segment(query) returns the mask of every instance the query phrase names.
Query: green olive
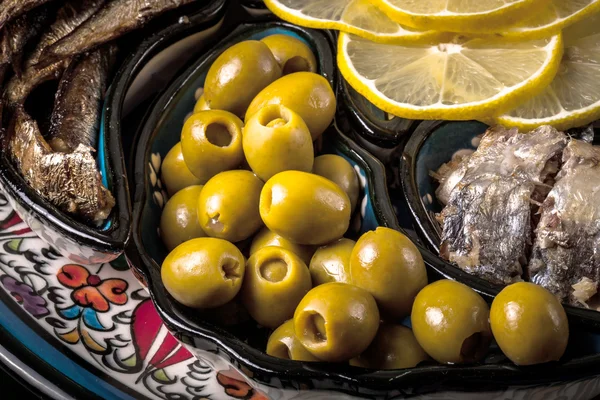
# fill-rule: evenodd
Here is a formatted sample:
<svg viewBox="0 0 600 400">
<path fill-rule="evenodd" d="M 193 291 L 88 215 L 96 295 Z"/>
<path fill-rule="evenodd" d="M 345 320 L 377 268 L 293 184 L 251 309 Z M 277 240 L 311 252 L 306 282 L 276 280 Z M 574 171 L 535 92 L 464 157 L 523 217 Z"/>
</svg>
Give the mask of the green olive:
<svg viewBox="0 0 600 400">
<path fill-rule="evenodd" d="M 205 97 L 203 93 L 197 101 L 194 108 L 193 113 L 197 113 L 201 111 L 205 111 L 210 110 L 210 108 L 207 103 Z"/>
<path fill-rule="evenodd" d="M 307 350 L 303 346 L 295 335 L 294 324 L 293 319 L 290 319 L 277 328 L 270 336 L 267 344 L 266 353 L 272 356 L 283 359 L 302 361 L 320 361 Z"/>
<path fill-rule="evenodd" d="M 564 308 L 556 297 L 545 288 L 528 282 L 519 282 L 506 287 L 497 295 L 492 304 L 490 314 L 491 329 L 494 337 L 503 353 L 517 365 L 530 365 L 560 360 L 565 351 L 568 343 L 569 333 L 568 321 Z"/>
<path fill-rule="evenodd" d="M 409 315 L 416 295 L 421 289 L 427 285 L 427 274 L 423 259 L 416 246 L 403 234 L 392 229 L 379 227 L 374 231 L 367 232 L 359 238 L 352 252 L 350 263 L 350 273 L 353 284 L 362 287 L 371 293 L 376 300 L 382 313 L 391 318 L 398 319 Z"/>
<path fill-rule="evenodd" d="M 489 307 L 482 297 L 469 287 L 461 283 L 449 280 L 439 280 L 425 287 L 416 297 L 411 315 L 411 322 L 414 333 L 419 343 L 432 358 L 441 363 L 448 364 L 457 364 L 481 361 L 487 352 L 492 336 L 489 320 Z"/>
<path fill-rule="evenodd" d="M 324 361 L 336 362 L 347 361 L 365 351 L 374 338 L 378 329 L 380 317 L 376 303 L 372 296 L 364 290 L 352 285 L 336 282 L 316 286 L 302 299 L 294 314 L 294 325 L 297 336 L 304 347 L 315 356 Z"/>
<path fill-rule="evenodd" d="M 278 63 L 282 69 L 283 76 L 291 73 L 304 71 L 313 72 L 317 72 L 317 64 L 315 56 L 308 46 L 302 41 L 289 35 L 281 34 L 276 34 L 265 37 L 261 41 L 267 45 L 273 54 Z"/>
<path fill-rule="evenodd" d="M 229 111 L 241 117 L 243 116 L 248 106 L 256 95 L 263 89 L 282 75 L 281 68 L 267 45 L 259 41 L 249 40 L 235 44 L 224 51 L 214 62 L 208 71 L 204 85 L 204 95 L 209 108 Z"/>
<path fill-rule="evenodd" d="M 360 188 L 358 177 L 353 167 L 344 158 L 337 155 L 330 154 L 327 154 L 316 157 L 314 161 L 313 173 L 324 177 L 339 185 L 346 193 L 351 201 L 352 211 L 354 211 L 357 204 Z"/>
<path fill-rule="evenodd" d="M 204 183 L 220 172 L 238 167 L 242 162 L 244 157 L 242 143 L 242 121 L 234 115 L 226 111 L 214 110 L 196 112 L 185 122 L 181 136 L 182 153 L 186 164 L 193 174 Z"/>
<path fill-rule="evenodd" d="M 198 199 L 203 188 L 202 184 L 188 187 L 177 192 L 166 204 L 161 214 L 160 227 L 160 232 L 161 238 L 169 251 L 186 241 L 195 238 L 206 236 L 198 221 L 197 212 Z"/>
<path fill-rule="evenodd" d="M 190 240 L 176 247 L 165 259 L 161 268 L 161 277 L 166 290 L 179 302 L 187 306 L 197 308 L 212 308 L 224 305 L 233 299 L 241 288 L 245 270 L 245 261 L 243 256 L 234 245 L 224 240 L 204 237 Z"/>
<path fill-rule="evenodd" d="M 334 282 L 351 283 L 349 271 L 351 254 L 356 242 L 349 239 L 343 238 L 330 244 L 320 247 L 315 253 L 310 261 L 309 270 L 311 274 L 313 285 L 315 286 L 330 282 Z"/>
<path fill-rule="evenodd" d="M 335 95 L 328 81 L 320 75 L 310 72 L 296 72 L 282 77 L 263 89 L 251 102 L 246 113 L 245 120 L 249 120 L 251 116 L 269 104 L 281 104 L 297 113 L 304 121 L 310 130 L 313 141 L 320 137 L 333 120 L 336 108 L 336 102 Z"/>
<path fill-rule="evenodd" d="M 201 180 L 193 175 L 185 163 L 182 153 L 181 143 L 179 141 L 167 154 L 164 159 L 161 168 L 161 181 L 166 187 L 168 195 L 172 196 L 180 190 L 190 186 L 202 184 Z"/>
<path fill-rule="evenodd" d="M 288 240 L 265 227 L 255 235 L 250 248 L 250 256 L 261 248 L 269 246 L 275 246 L 284 248 L 290 251 L 302 259 L 305 264 L 308 265 L 316 249 L 312 246 L 299 245 Z"/>
<path fill-rule="evenodd" d="M 299 257 L 284 248 L 269 246 L 259 250 L 250 257 L 247 262 L 244 283 L 241 293 L 241 297 L 244 305 L 250 314 L 260 325 L 274 329 L 293 316 L 295 308 L 311 287 L 311 279 L 307 267 Z"/>
<path fill-rule="evenodd" d="M 234 242 L 245 240 L 255 233 L 262 225 L 259 210 L 259 199 L 263 183 L 251 172 L 243 170 L 233 170 L 219 173 L 207 182 L 201 192 L 198 201 L 198 217 L 200 225 L 208 236 L 216 237 Z"/>
<path fill-rule="evenodd" d="M 266 226 L 272 231 L 295 243 L 310 245 L 322 245 L 341 238 L 347 230 L 349 225 L 351 212 L 349 198 L 338 185 L 322 177 L 313 174 L 297 171 L 285 171 L 274 176 L 264 185 L 260 198 L 260 214 Z"/>
<path fill-rule="evenodd" d="M 256 175 L 265 182 L 277 173 L 288 170 L 296 170 L 309 172 L 313 169 L 314 156 L 311 135 L 305 123 L 299 115 L 282 105 L 273 104 L 265 106 L 249 119 L 243 129 L 243 149 L 248 163 Z"/>
<path fill-rule="evenodd" d="M 369 347 L 359 356 L 349 361 L 351 365 L 371 369 L 386 370 L 412 368 L 416 366 L 421 362 L 429 359 L 428 355 L 419 344 L 414 335 L 411 329 L 401 325 L 382 323 L 375 338 Z"/>
</svg>

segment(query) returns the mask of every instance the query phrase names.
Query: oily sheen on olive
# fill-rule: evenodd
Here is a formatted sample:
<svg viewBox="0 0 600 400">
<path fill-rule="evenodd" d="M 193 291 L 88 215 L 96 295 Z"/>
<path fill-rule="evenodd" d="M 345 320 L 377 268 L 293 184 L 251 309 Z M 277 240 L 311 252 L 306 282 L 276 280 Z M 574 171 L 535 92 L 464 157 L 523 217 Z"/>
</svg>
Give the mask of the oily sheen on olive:
<svg viewBox="0 0 600 400">
<path fill-rule="evenodd" d="M 307 246 L 294 243 L 286 239 L 265 227 L 263 227 L 253 238 L 250 249 L 250 255 L 252 255 L 260 249 L 264 247 L 271 246 L 281 247 L 290 251 L 301 258 L 307 266 L 309 264 L 316 249 L 314 246 Z"/>
<path fill-rule="evenodd" d="M 179 245 L 191 239 L 206 236 L 199 223 L 197 213 L 197 207 L 198 201 L 203 185 L 194 185 L 181 190 L 168 200 L 161 214 L 160 227 L 160 235 L 169 252 Z"/>
<path fill-rule="evenodd" d="M 284 248 L 268 246 L 260 249 L 249 258 L 246 265 L 246 272 L 241 293 L 241 297 L 244 305 L 254 320 L 263 326 L 274 329 L 293 316 L 297 305 L 312 286 L 310 275 L 306 266 L 300 258 Z"/>
<path fill-rule="evenodd" d="M 236 246 L 225 240 L 206 237 L 189 240 L 178 246 L 168 254 L 163 263 L 161 269 L 162 282 L 169 293 L 180 303 L 190 307 L 199 308 L 212 308 L 224 305 L 233 299 L 241 288 L 245 270 L 244 257 Z"/>
<path fill-rule="evenodd" d="M 302 361 L 321 361 L 311 354 L 300 342 L 296 336 L 295 332 L 293 319 L 290 319 L 278 327 L 270 336 L 267 343 L 266 353 L 277 358 Z"/>
<path fill-rule="evenodd" d="M 351 202 L 352 211 L 354 211 L 358 201 L 360 187 L 357 175 L 350 163 L 340 156 L 332 154 L 325 154 L 315 158 L 313 168 L 313 173 L 326 178 L 339 185 L 347 194 Z"/>
<path fill-rule="evenodd" d="M 304 71 L 311 72 L 317 72 L 317 62 L 313 53 L 307 45 L 301 40 L 289 35 L 281 34 L 276 34 L 265 37 L 260 41 L 267 45 L 273 54 L 278 63 L 282 69 L 283 76 L 291 73 Z"/>
<path fill-rule="evenodd" d="M 274 104 L 266 106 L 253 115 L 246 123 L 243 129 L 243 148 L 246 159 L 253 172 L 265 182 L 277 173 L 289 170 L 295 170 L 309 172 L 313 169 L 314 153 L 312 139 L 307 126 L 299 115 L 281 104 Z"/>
<path fill-rule="evenodd" d="M 198 200 L 198 217 L 200 225 L 208 236 L 224 239 L 232 242 L 236 242 L 247 239 L 261 228 L 262 224 L 259 212 L 259 201 L 263 182 L 250 171 L 240 170 L 232 170 L 219 173 L 208 181 L 203 187 Z"/>
<path fill-rule="evenodd" d="M 184 124 L 181 136 L 182 153 L 186 164 L 194 176 L 200 179 L 201 183 L 205 183 L 216 174 L 235 168 L 240 165 L 244 158 L 242 144 L 242 121 L 230 112 L 218 110 L 209 110 L 196 113 L 190 116 Z"/>
<path fill-rule="evenodd" d="M 427 274 L 422 256 L 416 246 L 404 234 L 389 228 L 379 227 L 374 231 L 368 232 L 361 236 L 353 249 L 350 261 L 350 274 L 352 283 L 370 292 L 376 300 L 382 314 L 391 318 L 398 319 L 410 315 L 414 299 L 421 289 L 427 285 Z"/>
<path fill-rule="evenodd" d="M 351 215 L 351 206 L 347 195 L 338 185 L 324 178 L 313 174 L 297 171 L 285 171 L 274 176 L 264 185 L 260 198 L 260 214 L 266 226 L 272 231 L 293 242 L 306 245 L 322 245 L 341 238 L 348 229 Z"/>
<path fill-rule="evenodd" d="M 319 138 L 333 120 L 336 108 L 336 102 L 335 95 L 328 81 L 320 75 L 309 72 L 296 72 L 282 77 L 263 89 L 252 101 L 248 107 L 245 117 L 246 121 L 266 105 L 273 104 L 280 104 L 296 112 L 304 121 L 310 130 L 313 141 Z"/>
<path fill-rule="evenodd" d="M 211 109 L 225 110 L 233 113 L 240 117 L 243 117 L 249 104 L 261 90 L 281 76 L 281 69 L 270 49 L 265 43 L 253 40 L 248 40 L 236 44 L 228 48 L 215 60 L 208 71 L 204 85 L 204 95 L 207 105 Z"/>
<path fill-rule="evenodd" d="M 374 338 L 378 329 L 380 316 L 374 299 L 369 293 L 362 289 L 352 285 L 336 282 L 332 282 L 315 287 L 302 299 L 294 314 L 294 324 L 296 335 L 304 347 L 315 356 L 324 361 L 337 362 L 346 361 L 357 356 L 367 348 Z"/>
<path fill-rule="evenodd" d="M 447 364 L 459 364 L 478 362 L 486 355 L 492 338 L 492 334 L 489 321 L 489 307 L 480 295 L 464 284 L 450 280 L 440 280 L 429 285 L 419 292 L 414 302 L 411 315 L 411 322 L 414 334 L 418 342 L 431 357 L 440 363 Z"/>
<path fill-rule="evenodd" d="M 343 238 L 317 249 L 310 262 L 309 268 L 314 286 L 330 282 L 334 282 L 351 283 L 349 267 L 350 263 L 351 254 L 355 244 L 354 240 Z"/>
<path fill-rule="evenodd" d="M 568 321 L 564 308 L 557 298 L 545 288 L 529 282 L 519 282 L 506 287 L 497 295 L 492 304 L 490 312 L 490 320 L 492 332 L 502 352 L 517 365 L 530 365 L 560 360 L 565 351 L 568 343 L 569 333 Z"/>
<path fill-rule="evenodd" d="M 161 166 L 161 181 L 166 187 L 168 195 L 172 196 L 180 190 L 193 185 L 199 185 L 204 182 L 202 180 L 193 175 L 185 163 L 183 156 L 180 141 L 169 151 L 165 157 Z"/>
</svg>

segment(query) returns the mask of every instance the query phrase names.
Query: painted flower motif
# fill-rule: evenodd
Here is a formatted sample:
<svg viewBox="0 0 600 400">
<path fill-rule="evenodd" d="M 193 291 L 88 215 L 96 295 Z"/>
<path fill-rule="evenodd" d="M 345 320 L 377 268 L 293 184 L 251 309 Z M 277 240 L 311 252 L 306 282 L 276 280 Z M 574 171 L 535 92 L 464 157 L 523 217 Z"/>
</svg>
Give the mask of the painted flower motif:
<svg viewBox="0 0 600 400">
<path fill-rule="evenodd" d="M 26 284 L 17 280 L 11 276 L 5 275 L 0 278 L 1 283 L 5 288 L 13 297 L 28 313 L 37 318 L 43 317 L 49 314 L 49 310 L 47 308 L 47 304 L 45 299 L 37 294 L 33 288 Z"/>
<path fill-rule="evenodd" d="M 69 264 L 62 267 L 57 274 L 57 278 L 62 285 L 75 290 L 70 294 L 74 302 L 81 307 L 88 307 L 99 312 L 107 312 L 110 307 L 110 303 L 118 305 L 124 305 L 127 301 L 127 296 L 126 292 L 128 285 L 126 281 L 114 278 L 103 280 L 97 275 L 90 274 L 88 270 L 82 266 L 74 264 Z"/>
</svg>

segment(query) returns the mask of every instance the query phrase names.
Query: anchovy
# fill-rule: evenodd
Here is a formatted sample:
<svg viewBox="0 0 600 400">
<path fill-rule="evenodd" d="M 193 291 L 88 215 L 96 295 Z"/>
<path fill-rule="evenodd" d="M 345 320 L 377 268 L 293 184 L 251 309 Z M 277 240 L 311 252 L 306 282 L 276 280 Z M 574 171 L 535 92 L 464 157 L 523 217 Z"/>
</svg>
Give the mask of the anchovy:
<svg viewBox="0 0 600 400">
<path fill-rule="evenodd" d="M 92 147 L 96 146 L 102 103 L 107 87 L 110 71 L 115 62 L 116 54 L 116 46 L 109 44 L 75 60 L 63 74 L 56 95 L 54 108 L 51 118 L 51 126 L 47 141 L 54 151 L 69 152 L 74 150 L 81 144 Z"/>
<path fill-rule="evenodd" d="M 39 62 L 41 67 L 49 65 L 55 62 L 81 53 L 113 40 L 125 34 L 142 26 L 153 18 L 163 13 L 194 1 L 195 0 L 114 0 L 109 3 L 83 24 L 76 29 L 72 33 L 55 43 L 44 51 Z"/>
<path fill-rule="evenodd" d="M 55 22 L 50 26 L 48 30 L 43 33 L 36 47 L 29 56 L 27 60 L 27 66 L 31 66 L 37 64 L 43 51 L 71 33 L 99 10 L 106 2 L 106 0 L 71 0 L 64 3 L 57 12 Z"/>
<path fill-rule="evenodd" d="M 50 1 L 51 0 L 2 0 L 0 3 L 0 28 L 4 26 L 7 22 L 16 18 L 29 11 Z"/>
<path fill-rule="evenodd" d="M 541 204 L 552 185 L 552 179 L 558 171 L 558 163 L 563 150 L 567 143 L 567 135 L 545 125 L 526 135 L 499 127 L 490 129 L 486 132 L 477 151 L 462 161 L 451 173 L 460 173 L 459 179 L 455 179 L 447 204 L 440 215 L 443 228 L 440 255 L 454 263 L 467 272 L 476 275 L 496 284 L 507 284 L 521 280 L 532 240 L 532 213 L 536 204 Z"/>
<path fill-rule="evenodd" d="M 536 237 L 529 266 L 531 281 L 548 289 L 564 302 L 574 305 L 589 306 L 589 300 L 598 292 L 600 281 L 600 147 L 578 140 L 571 140 L 563 154 L 563 166 L 556 178 L 556 183 L 541 207 L 541 218 L 536 230 Z"/>
<path fill-rule="evenodd" d="M 7 39 L 5 47 L 2 48 L 2 58 L 1 63 L 11 63 L 16 74 L 20 75 L 22 71 L 22 60 L 26 45 L 32 40 L 38 36 L 51 20 L 53 15 L 51 6 L 45 5 L 35 9 L 8 23 L 5 27 L 3 33 Z"/>
<path fill-rule="evenodd" d="M 43 138 L 35 121 L 22 109 L 19 105 L 15 110 L 8 132 L 9 149 L 13 162 L 29 185 L 48 201 L 65 212 L 78 217 L 85 221 L 101 222 L 107 218 L 115 204 L 115 200 L 109 190 L 102 185 L 102 179 L 90 147 L 80 144 L 73 152 L 67 153 L 54 152 Z"/>
<path fill-rule="evenodd" d="M 69 65 L 70 59 L 62 60 L 42 68 L 36 66 L 40 56 L 44 50 L 70 33 L 89 18 L 104 4 L 105 0 L 73 0 L 67 2 L 58 10 L 55 22 L 42 34 L 38 43 L 25 62 L 25 70 L 20 77 L 18 76 L 13 77 L 7 84 L 4 96 L 7 104 L 12 108 L 14 105 L 23 104 L 31 91 L 44 82 L 59 78 L 66 67 Z"/>
</svg>

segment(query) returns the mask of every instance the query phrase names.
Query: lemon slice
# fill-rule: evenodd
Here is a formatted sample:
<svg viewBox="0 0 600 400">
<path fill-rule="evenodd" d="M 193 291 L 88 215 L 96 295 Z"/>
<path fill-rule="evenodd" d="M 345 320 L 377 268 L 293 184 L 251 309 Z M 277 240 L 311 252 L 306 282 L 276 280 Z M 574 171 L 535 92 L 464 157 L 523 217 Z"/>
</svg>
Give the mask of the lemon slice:
<svg viewBox="0 0 600 400">
<path fill-rule="evenodd" d="M 506 29 L 499 34 L 505 38 L 519 40 L 528 40 L 546 37 L 556 34 L 566 27 L 600 11 L 600 0 L 552 0 L 548 6 L 533 13 L 532 17 L 516 25 Z"/>
<path fill-rule="evenodd" d="M 366 0 L 265 0 L 264 2 L 273 13 L 279 17 L 294 24 L 317 29 L 334 29 L 354 34 L 380 43 L 399 43 L 404 44 L 425 42 L 435 40 L 443 35 L 440 31 L 419 31 L 404 27 L 393 21 L 381 11 Z"/>
<path fill-rule="evenodd" d="M 507 126 L 530 130 L 541 125 L 551 125 L 560 130 L 581 126 L 592 122 L 600 118 L 600 16 L 596 15 L 569 28 L 564 32 L 565 42 L 565 49 L 558 73 L 551 84 L 540 94 L 505 115 L 497 118 L 497 122 Z"/>
<path fill-rule="evenodd" d="M 459 43 L 460 36 L 453 42 L 432 45 L 404 46 L 374 43 L 358 37 L 340 33 L 337 58 L 339 70 L 352 87 L 381 109 L 397 116 L 412 119 L 436 119 L 457 120 L 480 119 L 500 114 L 538 93 L 550 84 L 558 69 L 563 51 L 562 35 L 535 41 L 512 43 L 479 39 Z"/>
<path fill-rule="evenodd" d="M 531 15 L 548 4 L 550 0 L 369 0 L 395 21 L 403 25 L 423 30 L 433 30 L 457 32 L 494 32 L 499 28 L 513 25 L 521 19 L 523 15 Z"/>
</svg>

